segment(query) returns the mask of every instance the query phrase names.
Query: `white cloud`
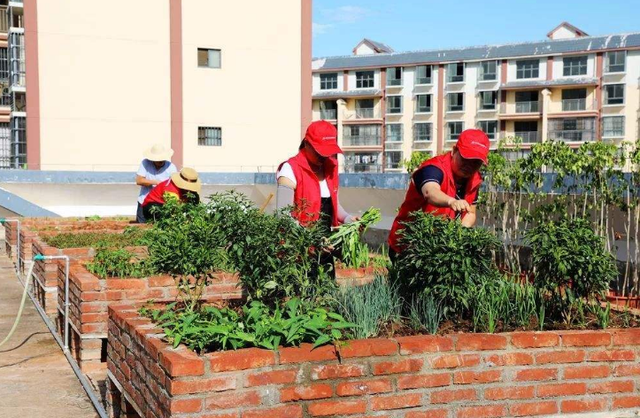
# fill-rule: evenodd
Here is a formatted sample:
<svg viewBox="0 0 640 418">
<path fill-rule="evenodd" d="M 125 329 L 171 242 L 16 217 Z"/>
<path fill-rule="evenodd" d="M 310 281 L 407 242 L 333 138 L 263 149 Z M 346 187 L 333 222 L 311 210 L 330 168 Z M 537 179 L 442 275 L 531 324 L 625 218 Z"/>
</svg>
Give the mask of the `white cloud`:
<svg viewBox="0 0 640 418">
<path fill-rule="evenodd" d="M 325 17 L 331 21 L 338 23 L 354 23 L 359 21 L 369 16 L 371 13 L 370 11 L 364 8 L 356 6 L 343 6 L 333 9 L 326 9 L 322 11 Z"/>
<path fill-rule="evenodd" d="M 312 28 L 313 36 L 325 34 L 333 25 L 331 24 L 325 24 L 315 23 L 316 22 L 312 23 Z"/>
</svg>

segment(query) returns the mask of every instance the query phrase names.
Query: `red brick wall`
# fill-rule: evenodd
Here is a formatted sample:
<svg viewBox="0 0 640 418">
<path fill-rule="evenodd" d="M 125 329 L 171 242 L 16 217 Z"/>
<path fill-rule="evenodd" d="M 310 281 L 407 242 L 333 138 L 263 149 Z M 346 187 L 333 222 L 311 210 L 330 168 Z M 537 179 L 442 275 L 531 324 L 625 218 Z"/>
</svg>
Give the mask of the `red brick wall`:
<svg viewBox="0 0 640 418">
<path fill-rule="evenodd" d="M 329 416 L 415 418 L 470 418 L 548 415 L 559 413 L 595 412 L 640 407 L 640 366 L 637 361 L 640 351 L 640 329 L 599 331 L 533 332 L 497 334 L 461 334 L 445 336 L 422 336 L 352 341 L 341 347 L 325 346 L 311 351 L 309 346 L 281 349 L 278 353 L 259 349 L 247 349 L 198 356 L 184 347 L 173 350 L 159 339 L 160 332 L 148 319 L 139 317 L 135 306 L 114 306 L 109 307 L 108 368 L 130 401 L 147 417 L 263 418 L 268 417 L 291 418 Z M 111 385 L 111 401 L 120 395 L 115 385 Z"/>
</svg>

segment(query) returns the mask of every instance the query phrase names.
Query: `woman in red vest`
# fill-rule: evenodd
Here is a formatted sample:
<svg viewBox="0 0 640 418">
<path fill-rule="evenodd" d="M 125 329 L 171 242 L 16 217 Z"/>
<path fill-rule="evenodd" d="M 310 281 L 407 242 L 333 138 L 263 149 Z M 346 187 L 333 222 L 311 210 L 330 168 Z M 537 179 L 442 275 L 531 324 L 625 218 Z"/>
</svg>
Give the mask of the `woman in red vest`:
<svg viewBox="0 0 640 418">
<path fill-rule="evenodd" d="M 468 129 L 461 133 L 456 144 L 450 152 L 427 160 L 413 173 L 410 185 L 402 204 L 392 226 L 388 242 L 392 259 L 402 250 L 398 242 L 398 231 L 403 228 L 402 223 L 408 221 L 411 213 L 420 210 L 452 219 L 459 218 L 464 226 L 471 227 L 475 225 L 476 219 L 476 205 L 479 189 L 482 183 L 482 178 L 479 172 L 482 164 L 486 164 L 490 146 L 490 142 L 487 136 L 483 131 L 476 129 Z"/>
<path fill-rule="evenodd" d="M 294 208 L 291 214 L 301 225 L 305 226 L 312 222 L 319 221 L 328 237 L 332 228 L 359 219 L 348 214 L 339 203 L 338 196 L 339 179 L 336 155 L 343 152 L 337 144 L 337 131 L 333 125 L 325 121 L 317 121 L 310 124 L 300 145 L 298 154 L 280 165 L 276 173 L 277 183 L 276 206 L 278 210 L 290 206 Z M 333 257 L 329 254 L 324 254 L 321 260 L 321 264 L 333 266 Z"/>
</svg>

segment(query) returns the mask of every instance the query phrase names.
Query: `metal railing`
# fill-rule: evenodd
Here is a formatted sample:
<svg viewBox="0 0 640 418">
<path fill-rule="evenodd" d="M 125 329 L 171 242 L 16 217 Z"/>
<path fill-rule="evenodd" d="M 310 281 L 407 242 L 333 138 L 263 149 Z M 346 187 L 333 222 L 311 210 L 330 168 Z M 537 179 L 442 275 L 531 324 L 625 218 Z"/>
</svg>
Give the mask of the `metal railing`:
<svg viewBox="0 0 640 418">
<path fill-rule="evenodd" d="M 562 110 L 565 111 L 579 111 L 586 110 L 586 99 L 582 98 L 584 99 L 562 99 Z"/>
<path fill-rule="evenodd" d="M 347 147 L 352 146 L 382 146 L 382 137 L 379 135 L 345 135 L 343 138 L 343 143 L 342 145 Z"/>
<path fill-rule="evenodd" d="M 536 113 L 540 111 L 540 102 L 538 101 L 519 101 L 515 102 L 515 109 L 516 113 Z"/>
<path fill-rule="evenodd" d="M 374 108 L 357 108 L 356 111 L 356 118 L 359 119 L 370 119 L 374 118 Z"/>
<path fill-rule="evenodd" d="M 596 133 L 594 129 L 587 129 L 583 130 L 549 130 L 549 140 L 559 140 L 567 142 L 588 142 L 596 140 Z"/>
<path fill-rule="evenodd" d="M 345 163 L 344 167 L 345 173 L 382 173 L 382 165 L 373 163 L 369 164 L 357 163 Z"/>
<path fill-rule="evenodd" d="M 321 109 L 320 111 L 321 119 L 326 120 L 336 120 L 337 118 L 337 110 L 335 109 Z"/>
<path fill-rule="evenodd" d="M 523 131 L 519 132 L 515 132 L 513 136 L 521 139 L 523 143 L 537 143 L 541 141 L 541 132 L 537 131 Z"/>
<path fill-rule="evenodd" d="M 388 151 L 398 151 L 402 149 L 402 141 L 386 141 L 385 144 L 385 150 Z"/>
</svg>

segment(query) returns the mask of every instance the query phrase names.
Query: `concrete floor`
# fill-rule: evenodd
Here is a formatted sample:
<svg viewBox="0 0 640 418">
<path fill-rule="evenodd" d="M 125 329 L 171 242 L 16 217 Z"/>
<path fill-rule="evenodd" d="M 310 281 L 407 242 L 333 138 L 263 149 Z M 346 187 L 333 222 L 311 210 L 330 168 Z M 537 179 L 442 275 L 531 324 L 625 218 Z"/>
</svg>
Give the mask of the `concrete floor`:
<svg viewBox="0 0 640 418">
<path fill-rule="evenodd" d="M 86 418 L 98 416 L 58 345 L 52 337 L 30 299 L 27 299 L 21 322 L 11 340 L 0 349 L 0 417 L 5 418 Z M 19 305 L 23 290 L 13 269 L 13 265 L 3 254 L 0 258 L 0 340 L 5 338 L 13 324 Z"/>
</svg>

